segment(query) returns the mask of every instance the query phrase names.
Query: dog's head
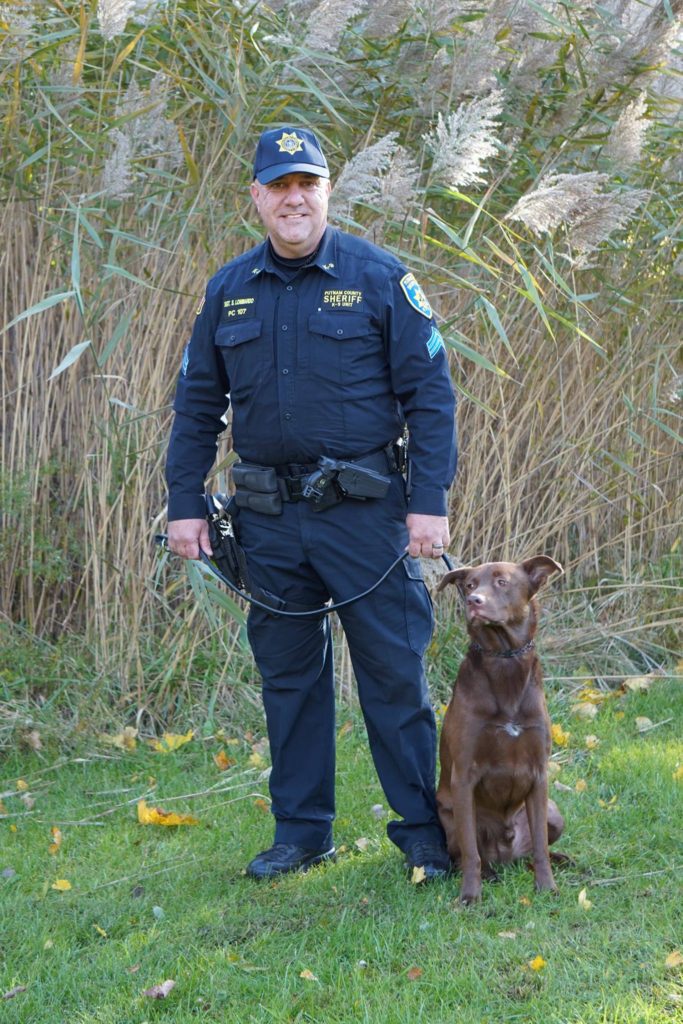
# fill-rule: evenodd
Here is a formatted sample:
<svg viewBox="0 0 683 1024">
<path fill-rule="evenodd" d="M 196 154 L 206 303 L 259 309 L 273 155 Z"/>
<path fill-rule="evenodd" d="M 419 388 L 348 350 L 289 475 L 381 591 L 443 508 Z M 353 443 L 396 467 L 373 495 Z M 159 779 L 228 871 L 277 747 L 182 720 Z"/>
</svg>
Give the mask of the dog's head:
<svg viewBox="0 0 683 1024">
<path fill-rule="evenodd" d="M 524 623 L 529 619 L 534 595 L 550 576 L 563 571 L 561 564 L 546 556 L 536 556 L 520 563 L 494 562 L 475 567 L 465 567 L 450 571 L 444 575 L 437 588 L 438 592 L 450 584 L 456 584 L 465 602 L 467 622 L 470 627 L 487 626 L 512 626 Z"/>
</svg>

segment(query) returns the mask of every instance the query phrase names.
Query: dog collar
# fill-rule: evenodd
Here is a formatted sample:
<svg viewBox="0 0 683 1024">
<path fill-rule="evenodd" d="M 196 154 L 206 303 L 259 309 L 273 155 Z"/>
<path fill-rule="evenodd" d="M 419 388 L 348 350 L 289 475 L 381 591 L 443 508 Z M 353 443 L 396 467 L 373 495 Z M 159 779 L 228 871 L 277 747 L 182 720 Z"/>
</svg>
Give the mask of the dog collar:
<svg viewBox="0 0 683 1024">
<path fill-rule="evenodd" d="M 518 649 L 499 652 L 495 651 L 488 651 L 482 648 L 480 644 L 475 641 L 471 642 L 471 647 L 474 651 L 483 655 L 510 659 L 511 658 L 522 655 L 535 648 L 535 643 L 532 638 L 522 647 Z"/>
</svg>

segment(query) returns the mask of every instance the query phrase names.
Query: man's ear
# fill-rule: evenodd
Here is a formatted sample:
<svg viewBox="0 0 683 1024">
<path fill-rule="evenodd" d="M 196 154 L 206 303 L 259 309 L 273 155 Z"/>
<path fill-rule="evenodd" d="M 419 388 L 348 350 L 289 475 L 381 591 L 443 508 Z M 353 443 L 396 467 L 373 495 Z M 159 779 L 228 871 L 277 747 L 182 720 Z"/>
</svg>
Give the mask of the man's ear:
<svg viewBox="0 0 683 1024">
<path fill-rule="evenodd" d="M 463 567 L 448 572 L 444 575 L 437 586 L 436 591 L 439 592 L 444 589 L 448 584 L 457 584 L 460 590 L 466 578 L 471 571 L 471 567 Z"/>
<path fill-rule="evenodd" d="M 532 595 L 536 593 L 549 577 L 555 573 L 563 573 L 563 569 L 562 565 L 551 558 L 543 555 L 530 558 L 521 563 L 521 567 L 526 573 L 529 580 Z"/>
</svg>

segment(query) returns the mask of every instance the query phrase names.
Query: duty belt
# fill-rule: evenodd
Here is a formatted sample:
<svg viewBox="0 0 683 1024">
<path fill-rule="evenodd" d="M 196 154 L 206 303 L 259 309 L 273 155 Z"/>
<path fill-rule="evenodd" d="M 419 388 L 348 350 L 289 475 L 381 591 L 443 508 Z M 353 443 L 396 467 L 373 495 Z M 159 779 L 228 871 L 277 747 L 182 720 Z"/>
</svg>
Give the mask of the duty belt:
<svg viewBox="0 0 683 1024">
<path fill-rule="evenodd" d="M 269 515 L 280 515 L 283 502 L 308 501 L 315 511 L 322 511 L 346 499 L 365 500 L 384 497 L 390 485 L 390 475 L 403 469 L 404 445 L 393 443 L 357 458 L 337 459 L 322 456 L 314 463 L 289 463 L 273 466 L 265 466 L 241 462 L 235 463 L 232 468 L 232 476 L 235 487 L 235 505 Z"/>
</svg>

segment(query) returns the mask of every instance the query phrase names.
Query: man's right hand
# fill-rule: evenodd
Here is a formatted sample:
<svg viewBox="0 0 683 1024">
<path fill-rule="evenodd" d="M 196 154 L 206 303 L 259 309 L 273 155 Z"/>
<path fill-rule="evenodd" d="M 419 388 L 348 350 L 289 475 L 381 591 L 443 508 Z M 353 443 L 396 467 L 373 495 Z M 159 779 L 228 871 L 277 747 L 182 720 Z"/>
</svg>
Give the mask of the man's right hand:
<svg viewBox="0 0 683 1024">
<path fill-rule="evenodd" d="M 206 519 L 183 519 L 168 522 L 168 547 L 175 554 L 188 559 L 199 559 L 199 547 L 207 554 L 211 556 L 213 553 L 209 540 L 208 525 Z"/>
</svg>

